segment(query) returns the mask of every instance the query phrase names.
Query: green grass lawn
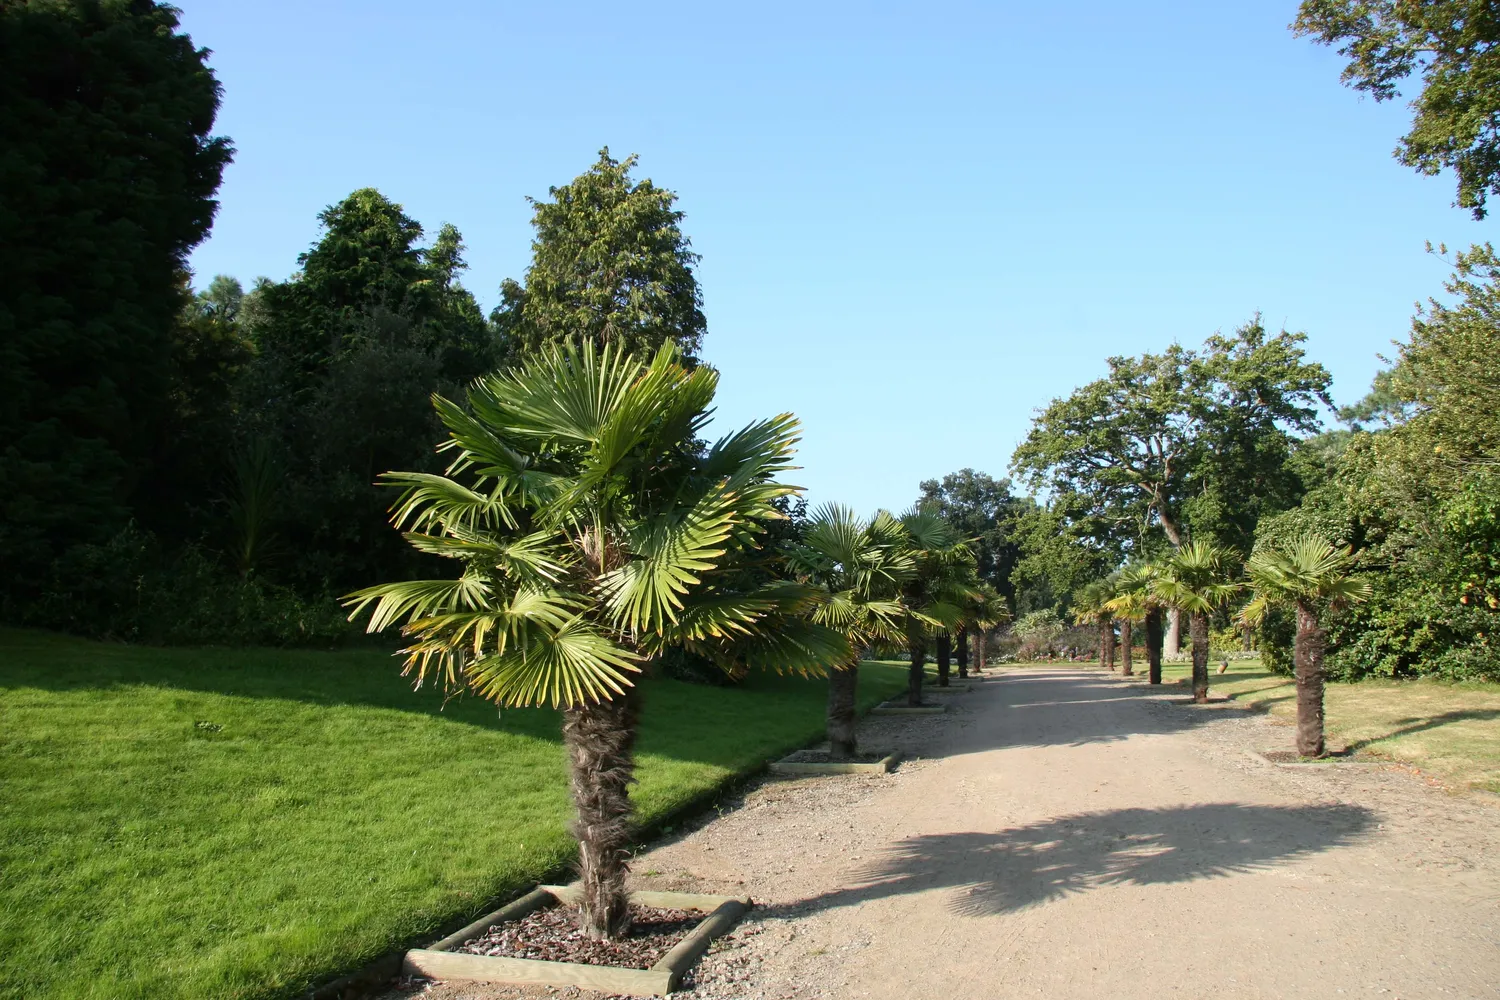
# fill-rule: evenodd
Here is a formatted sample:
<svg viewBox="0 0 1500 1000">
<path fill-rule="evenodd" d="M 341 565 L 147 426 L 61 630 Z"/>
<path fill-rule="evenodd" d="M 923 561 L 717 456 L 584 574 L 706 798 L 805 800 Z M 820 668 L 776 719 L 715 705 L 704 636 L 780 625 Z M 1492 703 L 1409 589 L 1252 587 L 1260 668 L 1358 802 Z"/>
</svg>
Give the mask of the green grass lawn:
<svg viewBox="0 0 1500 1000">
<path fill-rule="evenodd" d="M 380 651 L 319 652 L 128 647 L 26 631 L 0 630 L 0 998 L 193 998 L 290 996 L 464 916 L 571 860 L 565 766 L 556 713 L 539 710 L 498 711 L 483 702 L 412 692 L 394 660 Z M 646 681 L 635 798 L 642 824 L 652 823 L 781 752 L 819 738 L 826 696 L 823 682 L 764 675 L 735 689 Z M 902 687 L 902 668 L 869 663 L 862 670 L 862 710 Z"/>
<path fill-rule="evenodd" d="M 1325 695 L 1325 723 L 1329 746 L 1365 750 L 1417 768 L 1450 788 L 1500 793 L 1500 683 L 1454 683 L 1426 680 L 1371 680 L 1354 683 L 1328 683 Z M 1294 749 L 1295 687 L 1292 678 L 1271 673 L 1259 660 L 1231 661 L 1225 674 L 1218 675 L 1218 662 L 1210 661 L 1210 694 L 1269 711 L 1273 720 L 1287 724 L 1284 749 Z M 1163 683 L 1189 683 L 1191 664 L 1164 664 Z M 1136 659 L 1137 673 L 1145 674 L 1144 658 Z"/>
</svg>

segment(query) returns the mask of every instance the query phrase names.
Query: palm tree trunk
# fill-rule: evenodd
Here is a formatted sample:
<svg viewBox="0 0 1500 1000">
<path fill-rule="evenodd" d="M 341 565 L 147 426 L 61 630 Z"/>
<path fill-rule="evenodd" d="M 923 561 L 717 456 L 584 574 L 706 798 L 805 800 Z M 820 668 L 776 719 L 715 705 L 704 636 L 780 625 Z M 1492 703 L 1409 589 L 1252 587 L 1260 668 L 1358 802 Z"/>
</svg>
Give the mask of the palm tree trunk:
<svg viewBox="0 0 1500 1000">
<path fill-rule="evenodd" d="M 1109 664 L 1108 643 L 1106 636 L 1106 628 L 1102 622 L 1100 627 L 1098 647 L 1099 659 L 1101 669 L 1107 669 Z"/>
<path fill-rule="evenodd" d="M 1163 636 L 1161 614 L 1161 609 L 1153 607 L 1146 612 L 1145 624 L 1146 632 L 1146 650 L 1148 662 L 1148 682 L 1154 686 L 1162 683 L 1162 648 Z"/>
<path fill-rule="evenodd" d="M 1296 610 L 1297 628 L 1295 640 L 1294 657 L 1297 691 L 1297 725 L 1296 740 L 1298 755 L 1305 757 L 1320 757 L 1325 753 L 1324 729 L 1324 677 L 1323 664 L 1326 636 L 1318 620 L 1316 609 L 1306 602 L 1298 601 Z"/>
<path fill-rule="evenodd" d="M 943 688 L 949 687 L 951 664 L 951 637 L 946 631 L 936 636 L 936 657 L 938 672 L 938 687 Z"/>
<path fill-rule="evenodd" d="M 1208 673 L 1209 641 L 1208 614 L 1195 612 L 1190 615 L 1189 624 L 1191 643 L 1193 698 L 1196 703 L 1206 703 L 1208 699 L 1208 691 L 1209 677 Z"/>
<path fill-rule="evenodd" d="M 986 667 L 986 656 L 987 634 L 985 629 L 981 628 L 976 630 L 975 637 L 975 654 L 974 656 L 976 668 L 982 672 Z"/>
<path fill-rule="evenodd" d="M 1115 670 L 1116 649 L 1114 625 L 1112 621 L 1106 621 L 1102 626 L 1102 643 L 1101 655 L 1106 661 L 1106 666 L 1111 672 Z"/>
<path fill-rule="evenodd" d="M 856 696 L 858 673 L 857 662 L 830 672 L 826 726 L 830 749 L 829 754 L 831 760 L 845 760 L 853 758 L 856 753 L 855 721 L 856 717 Z"/>
<path fill-rule="evenodd" d="M 634 780 L 633 750 L 639 713 L 639 689 L 631 686 L 625 694 L 608 701 L 565 709 L 561 733 L 569 756 L 572 794 L 578 815 L 570 830 L 580 846 L 580 928 L 589 938 L 614 939 L 623 936 L 631 924 L 624 878 L 628 870 L 632 808 L 627 789 Z"/>
<path fill-rule="evenodd" d="M 968 630 L 966 626 L 958 629 L 954 644 L 954 650 L 959 679 L 964 679 L 968 677 L 969 652 L 968 647 Z"/>
<path fill-rule="evenodd" d="M 1133 676 L 1132 629 L 1132 622 L 1128 619 L 1122 619 L 1120 626 L 1120 638 L 1122 653 L 1122 676 Z"/>
<path fill-rule="evenodd" d="M 925 674 L 926 636 L 909 631 L 908 640 L 908 649 L 910 657 L 910 664 L 908 678 L 908 706 L 919 707 L 922 703 L 922 690 Z"/>
</svg>

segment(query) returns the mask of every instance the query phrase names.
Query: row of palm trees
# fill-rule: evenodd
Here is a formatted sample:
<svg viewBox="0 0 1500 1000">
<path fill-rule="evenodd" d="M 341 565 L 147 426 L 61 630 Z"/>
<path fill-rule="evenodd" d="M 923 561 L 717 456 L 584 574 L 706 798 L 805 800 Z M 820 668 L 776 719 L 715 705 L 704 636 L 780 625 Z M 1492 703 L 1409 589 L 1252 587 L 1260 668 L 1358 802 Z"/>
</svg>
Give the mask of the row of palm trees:
<svg viewBox="0 0 1500 1000">
<path fill-rule="evenodd" d="M 944 520 L 923 511 L 861 518 L 839 505 L 818 509 L 798 541 L 766 551 L 767 526 L 785 517 L 777 503 L 799 491 L 778 478 L 790 469 L 799 423 L 789 413 L 758 421 L 705 447 L 699 437 L 709 418 L 719 374 L 707 366 L 689 367 L 670 343 L 649 359 L 587 343 L 550 348 L 473 383 L 464 406 L 436 396 L 433 404 L 449 435 L 438 449 L 452 458 L 444 473 L 391 472 L 382 479 L 401 491 L 391 521 L 417 550 L 456 562 L 457 577 L 385 583 L 350 595 L 351 617 L 367 613 L 370 632 L 397 626 L 408 640 L 405 671 L 417 681 L 476 693 L 503 706 L 545 705 L 560 709 L 577 818 L 571 829 L 580 847 L 581 927 L 592 938 L 617 939 L 630 927 L 625 881 L 631 839 L 629 790 L 640 705 L 638 678 L 668 648 L 681 648 L 713 661 L 733 675 L 759 667 L 829 677 L 828 732 L 834 757 L 853 755 L 857 666 L 865 649 L 907 646 L 912 660 L 907 700 L 920 705 L 928 641 L 962 630 L 993 627 L 1004 603 L 977 579 L 972 550 Z"/>
<path fill-rule="evenodd" d="M 1076 619 L 1101 628 L 1100 663 L 1114 664 L 1114 626 L 1118 622 L 1123 649 L 1122 674 L 1132 675 L 1132 626 L 1138 622 L 1145 627 L 1150 684 L 1161 684 L 1161 634 L 1163 614 L 1171 608 L 1188 617 L 1191 646 L 1193 701 L 1208 701 L 1209 619 L 1249 587 L 1250 599 L 1236 614 L 1238 623 L 1249 628 L 1260 624 L 1272 605 L 1292 606 L 1296 615 L 1294 669 L 1297 691 L 1297 753 L 1308 758 L 1324 755 L 1324 658 L 1328 641 L 1321 614 L 1329 607 L 1363 601 L 1371 595 L 1369 581 L 1350 575 L 1351 556 L 1312 532 L 1288 543 L 1269 545 L 1255 553 L 1240 571 L 1231 552 L 1203 541 L 1189 542 L 1161 561 L 1134 563 L 1081 589 L 1075 600 Z"/>
</svg>

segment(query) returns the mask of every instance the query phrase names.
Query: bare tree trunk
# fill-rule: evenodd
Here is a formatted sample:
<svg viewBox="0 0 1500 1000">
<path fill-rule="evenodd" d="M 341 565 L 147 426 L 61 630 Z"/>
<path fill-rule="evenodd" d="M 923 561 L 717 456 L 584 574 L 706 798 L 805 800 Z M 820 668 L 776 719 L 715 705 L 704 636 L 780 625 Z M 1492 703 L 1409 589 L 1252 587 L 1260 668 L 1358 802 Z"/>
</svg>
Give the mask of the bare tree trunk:
<svg viewBox="0 0 1500 1000">
<path fill-rule="evenodd" d="M 1318 620 L 1316 610 L 1308 602 L 1298 601 L 1296 610 L 1297 624 L 1294 654 L 1297 694 L 1297 724 L 1296 741 L 1298 754 L 1303 757 L 1322 757 L 1325 751 L 1324 724 L 1324 689 L 1325 683 L 1323 665 L 1326 636 Z"/>
<path fill-rule="evenodd" d="M 959 679 L 968 678 L 969 652 L 968 643 L 970 638 L 967 626 L 958 629 L 954 643 L 954 650 Z"/>
<path fill-rule="evenodd" d="M 580 847 L 580 929 L 591 939 L 616 939 L 626 934 L 631 922 L 625 885 L 628 864 L 632 808 L 627 789 L 634 780 L 633 750 L 639 713 L 639 689 L 631 686 L 625 694 L 608 701 L 565 709 L 562 730 L 569 757 L 572 794 L 577 814 L 571 830 Z"/>
<path fill-rule="evenodd" d="M 1154 686 L 1162 683 L 1162 644 L 1163 638 L 1160 608 L 1151 608 L 1146 613 L 1145 625 L 1146 631 L 1146 650 L 1148 662 L 1148 682 Z"/>
<path fill-rule="evenodd" d="M 856 699 L 858 668 L 857 661 L 840 669 L 830 671 L 826 727 L 830 746 L 830 760 L 848 760 L 856 755 Z"/>
<path fill-rule="evenodd" d="M 908 649 L 910 657 L 910 664 L 908 678 L 908 706 L 919 707 L 922 703 L 922 690 L 925 674 L 926 637 L 910 630 L 908 636 Z"/>
<path fill-rule="evenodd" d="M 1191 644 L 1193 698 L 1196 703 L 1206 703 L 1208 699 L 1208 688 L 1209 680 L 1208 669 L 1209 649 L 1208 618 L 1207 614 L 1194 612 L 1189 617 Z"/>
<path fill-rule="evenodd" d="M 936 636 L 936 659 L 938 671 L 937 687 L 944 688 L 949 687 L 951 664 L 951 636 L 946 631 Z"/>
<path fill-rule="evenodd" d="M 1122 619 L 1120 626 L 1120 638 L 1122 653 L 1122 676 L 1133 676 L 1132 623 L 1129 619 Z"/>
<path fill-rule="evenodd" d="M 1177 657 L 1181 651 L 1181 614 L 1178 608 L 1169 608 L 1168 613 L 1168 626 L 1165 638 L 1165 657 Z"/>
</svg>

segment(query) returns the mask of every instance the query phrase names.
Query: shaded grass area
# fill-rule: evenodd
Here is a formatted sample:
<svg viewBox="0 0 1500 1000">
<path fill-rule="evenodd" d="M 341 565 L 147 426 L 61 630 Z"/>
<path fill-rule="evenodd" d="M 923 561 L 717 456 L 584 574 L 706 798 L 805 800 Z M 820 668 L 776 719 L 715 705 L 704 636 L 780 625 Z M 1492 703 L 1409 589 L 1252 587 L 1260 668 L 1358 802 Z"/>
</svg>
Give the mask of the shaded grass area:
<svg viewBox="0 0 1500 1000">
<path fill-rule="evenodd" d="M 30 631 L 0 630 L 0 998 L 194 998 L 291 996 L 405 943 L 415 941 L 572 860 L 566 775 L 556 713 L 540 710 L 497 711 L 485 702 L 411 691 L 396 662 L 380 651 L 190 650 L 108 645 Z M 734 689 L 657 679 L 645 682 L 636 801 L 642 825 L 654 824 L 731 779 L 821 735 L 826 689 L 822 681 L 761 675 Z M 859 697 L 863 711 L 901 688 L 904 674 L 888 664 L 866 664 Z"/>
<path fill-rule="evenodd" d="M 1326 730 L 1330 747 L 1367 751 L 1416 767 L 1451 787 L 1500 793 L 1500 684 L 1479 682 L 1448 683 L 1425 678 L 1401 681 L 1369 679 L 1351 683 L 1328 683 L 1325 695 Z M 1275 720 L 1291 725 L 1296 717 L 1295 685 L 1291 677 L 1270 673 L 1259 660 L 1230 661 L 1226 673 L 1217 675 L 1218 663 L 1210 661 L 1210 695 L 1268 711 Z M 1163 664 L 1164 684 L 1190 684 L 1190 663 Z M 1288 728 L 1285 749 L 1293 749 L 1293 736 Z"/>
</svg>

